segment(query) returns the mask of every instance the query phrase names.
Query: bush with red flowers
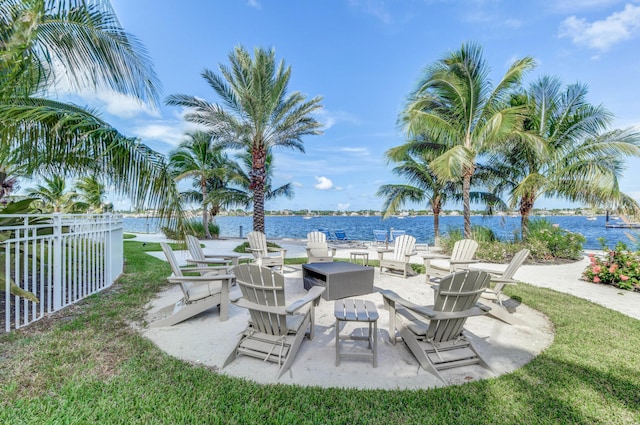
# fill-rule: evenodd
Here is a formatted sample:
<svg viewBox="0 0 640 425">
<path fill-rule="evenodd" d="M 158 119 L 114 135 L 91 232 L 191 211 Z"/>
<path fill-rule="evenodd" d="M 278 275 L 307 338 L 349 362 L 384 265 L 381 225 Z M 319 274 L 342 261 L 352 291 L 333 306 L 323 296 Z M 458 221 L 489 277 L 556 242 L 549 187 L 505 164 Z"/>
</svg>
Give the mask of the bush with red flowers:
<svg viewBox="0 0 640 425">
<path fill-rule="evenodd" d="M 640 253 L 629 251 L 625 243 L 620 242 L 616 245 L 615 250 L 610 250 L 601 239 L 604 252 L 604 256 L 598 256 L 593 253 L 589 254 L 590 264 L 583 273 L 583 278 L 588 281 L 596 283 L 611 285 L 625 290 L 640 291 Z"/>
</svg>

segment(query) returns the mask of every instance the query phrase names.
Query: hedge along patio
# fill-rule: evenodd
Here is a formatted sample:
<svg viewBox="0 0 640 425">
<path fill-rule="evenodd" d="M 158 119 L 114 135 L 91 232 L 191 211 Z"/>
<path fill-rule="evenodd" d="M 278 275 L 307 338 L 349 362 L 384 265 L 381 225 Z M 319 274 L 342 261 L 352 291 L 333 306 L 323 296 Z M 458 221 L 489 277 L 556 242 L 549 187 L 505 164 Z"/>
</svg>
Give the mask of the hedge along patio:
<svg viewBox="0 0 640 425">
<path fill-rule="evenodd" d="M 141 320 L 145 303 L 154 295 L 169 272 L 168 264 L 145 254 L 145 250 L 159 250 L 159 245 L 125 242 L 126 269 L 123 276 L 113 287 L 28 328 L 0 338 L 0 348 L 4 361 L 0 374 L 2 405 L 0 423 L 146 423 L 353 423 L 357 424 L 420 423 L 598 423 L 640 423 L 640 321 L 571 296 L 522 284 L 510 289 L 508 294 L 545 313 L 555 324 L 556 337 L 552 346 L 525 367 L 502 377 L 459 386 L 417 391 L 345 390 L 310 388 L 278 385 L 264 386 L 221 375 L 204 367 L 179 361 L 166 355 L 138 334 L 130 322 Z"/>
</svg>

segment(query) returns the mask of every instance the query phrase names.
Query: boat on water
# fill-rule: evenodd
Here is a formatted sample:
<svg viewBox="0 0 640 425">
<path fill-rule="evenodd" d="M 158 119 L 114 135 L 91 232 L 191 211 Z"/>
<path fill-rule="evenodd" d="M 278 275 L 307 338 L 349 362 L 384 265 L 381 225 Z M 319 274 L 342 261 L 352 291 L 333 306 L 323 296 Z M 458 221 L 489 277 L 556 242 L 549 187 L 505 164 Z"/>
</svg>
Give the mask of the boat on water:
<svg viewBox="0 0 640 425">
<path fill-rule="evenodd" d="M 592 216 L 591 214 L 586 216 L 586 219 L 590 221 L 595 221 L 597 220 L 597 216 L 593 215 Z"/>
</svg>

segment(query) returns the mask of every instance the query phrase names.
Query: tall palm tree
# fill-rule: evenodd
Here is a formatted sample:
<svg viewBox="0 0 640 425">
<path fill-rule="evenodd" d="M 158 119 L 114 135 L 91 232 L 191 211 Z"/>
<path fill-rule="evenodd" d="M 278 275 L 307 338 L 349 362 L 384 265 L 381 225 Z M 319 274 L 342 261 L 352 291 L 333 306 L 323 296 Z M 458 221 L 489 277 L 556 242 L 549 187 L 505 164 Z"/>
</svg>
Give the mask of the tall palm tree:
<svg viewBox="0 0 640 425">
<path fill-rule="evenodd" d="M 209 229 L 209 205 L 213 203 L 218 205 L 210 195 L 209 191 L 215 192 L 224 188 L 231 172 L 237 168 L 237 164 L 233 164 L 231 160 L 224 154 L 221 147 L 212 145 L 212 136 L 205 131 L 198 131 L 188 135 L 190 139 L 181 143 L 178 148 L 169 154 L 169 163 L 176 182 L 189 178 L 194 180 L 194 184 L 200 190 L 196 192 L 192 191 L 182 192 L 191 200 L 196 200 L 202 203 L 202 220 L 207 240 L 212 238 Z"/>
<path fill-rule="evenodd" d="M 180 210 L 179 199 L 163 157 L 135 140 L 126 137 L 98 117 L 95 111 L 55 100 L 46 95 L 59 84 L 73 92 L 88 90 L 110 90 L 132 96 L 143 102 L 157 104 L 159 85 L 145 50 L 135 38 L 123 30 L 107 0 L 3 0 L 0 4 L 0 143 L 16 152 L 16 161 L 25 166 L 27 173 L 53 174 L 58 173 L 66 175 L 99 172 L 118 189 L 130 196 L 134 205 L 154 205 L 165 214 Z"/>
<path fill-rule="evenodd" d="M 264 232 L 264 210 L 267 157 L 272 150 L 279 147 L 288 148 L 304 152 L 303 136 L 321 134 L 321 125 L 311 114 L 320 108 L 320 96 L 307 101 L 304 95 L 298 92 L 287 93 L 292 68 L 284 66 L 284 60 L 276 64 L 275 51 L 256 48 L 253 56 L 243 47 L 236 47 L 229 55 L 230 67 L 220 65 L 220 76 L 209 70 L 203 70 L 202 76 L 213 89 L 224 105 L 208 102 L 194 96 L 184 95 L 172 95 L 167 100 L 168 105 L 181 106 L 190 110 L 185 116 L 186 120 L 204 125 L 217 136 L 216 144 L 228 148 L 242 150 L 251 154 L 250 189 L 253 193 L 253 230 Z"/>
<path fill-rule="evenodd" d="M 513 97 L 512 103 L 526 106 L 527 116 L 523 124 L 526 131 L 544 142 L 543 149 L 537 149 L 521 139 L 515 138 L 505 144 L 489 161 L 491 171 L 497 176 L 499 190 L 507 190 L 511 207 L 518 207 L 521 215 L 522 236 L 527 237 L 529 217 L 536 200 L 542 196 L 559 198 L 595 206 L 606 206 L 617 205 L 627 210 L 638 212 L 638 203 L 620 191 L 618 182 L 624 168 L 625 157 L 640 156 L 640 134 L 632 129 L 620 130 L 608 130 L 612 120 L 612 114 L 602 106 L 594 106 L 587 101 L 588 88 L 582 84 L 572 84 L 563 89 L 560 79 L 544 76 L 530 84 L 527 90 Z"/>
<path fill-rule="evenodd" d="M 523 107 L 511 106 L 507 103 L 510 94 L 519 84 L 524 73 L 535 66 L 531 57 L 522 58 L 513 63 L 499 82 L 494 87 L 489 78 L 489 69 L 483 58 L 481 46 L 470 43 L 426 68 L 400 117 L 408 136 L 425 135 L 428 139 L 449 147 L 446 151 L 430 162 L 430 168 L 442 179 L 461 182 L 462 190 L 465 237 L 470 238 L 472 234 L 470 201 L 471 183 L 478 156 L 484 154 L 509 137 L 519 128 Z M 425 142 L 424 149 L 430 149 L 429 143 Z"/>
<path fill-rule="evenodd" d="M 27 190 L 28 195 L 38 198 L 41 202 L 41 209 L 46 212 L 52 212 L 56 213 L 63 212 L 72 212 L 75 208 L 78 194 L 68 188 L 64 177 L 59 175 L 55 175 L 44 179 L 44 184 Z"/>
</svg>

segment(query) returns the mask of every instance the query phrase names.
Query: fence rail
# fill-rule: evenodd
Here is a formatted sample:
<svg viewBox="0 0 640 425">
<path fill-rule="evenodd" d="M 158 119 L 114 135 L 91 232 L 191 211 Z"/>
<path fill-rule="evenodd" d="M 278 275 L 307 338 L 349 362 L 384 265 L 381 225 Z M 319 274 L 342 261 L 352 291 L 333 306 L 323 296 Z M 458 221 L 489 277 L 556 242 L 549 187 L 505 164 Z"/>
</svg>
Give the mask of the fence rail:
<svg viewBox="0 0 640 425">
<path fill-rule="evenodd" d="M 17 215 L 0 215 L 0 223 L 10 223 L 10 225 L 0 225 L 0 283 L 5 289 L 0 305 L 0 320 L 6 333 L 18 329 L 112 285 L 123 270 L 123 235 L 122 216 L 110 214 L 95 215 L 81 214 Z M 11 282 L 21 289 L 30 292 L 38 298 L 38 302 L 10 294 Z"/>
</svg>

